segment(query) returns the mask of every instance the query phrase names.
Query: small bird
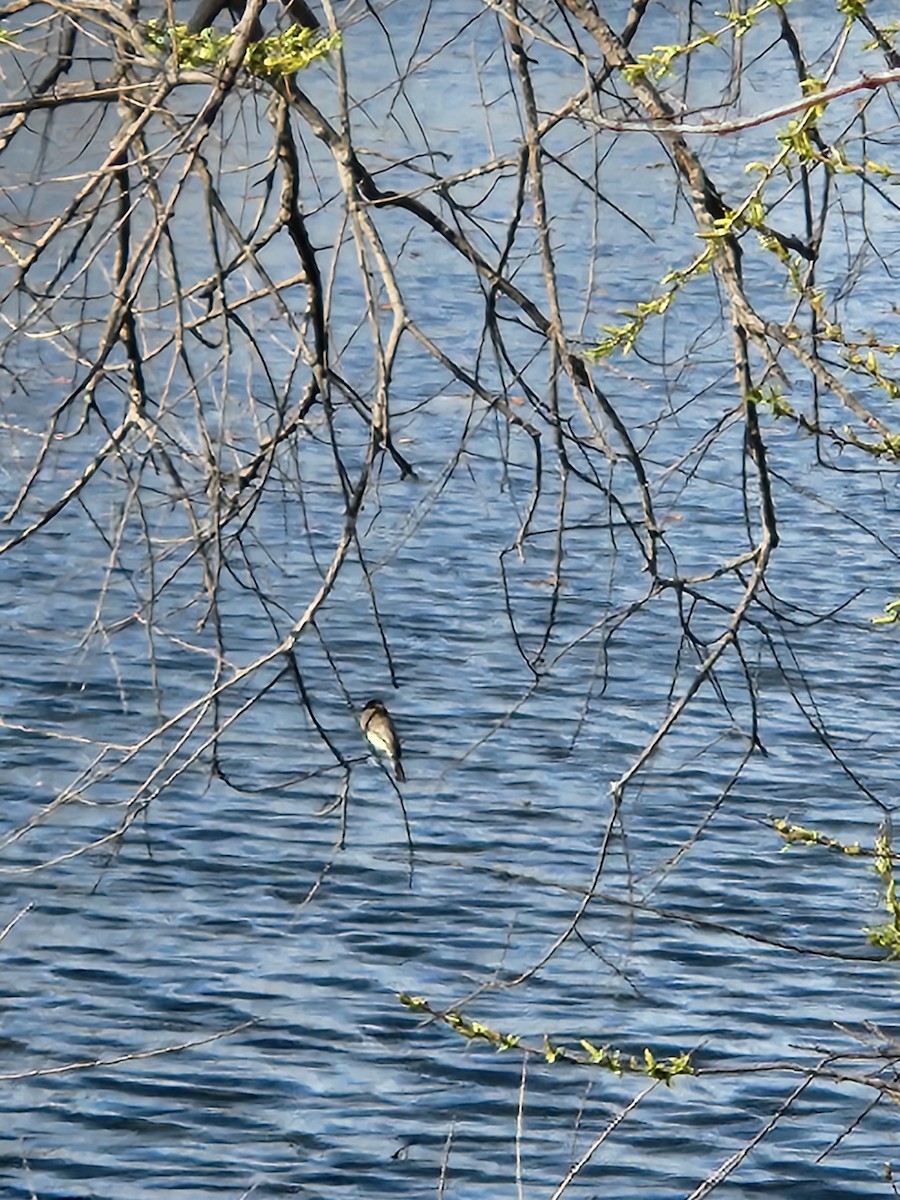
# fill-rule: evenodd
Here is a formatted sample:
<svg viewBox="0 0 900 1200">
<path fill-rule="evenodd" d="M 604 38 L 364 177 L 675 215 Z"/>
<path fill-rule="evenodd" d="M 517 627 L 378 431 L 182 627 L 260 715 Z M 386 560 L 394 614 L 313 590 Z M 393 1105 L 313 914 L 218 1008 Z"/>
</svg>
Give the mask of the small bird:
<svg viewBox="0 0 900 1200">
<path fill-rule="evenodd" d="M 366 703 L 360 718 L 360 727 L 369 743 L 377 752 L 386 754 L 390 758 L 396 779 L 405 783 L 406 779 L 401 760 L 401 746 L 393 722 L 386 708 L 380 700 L 372 699 Z"/>
</svg>

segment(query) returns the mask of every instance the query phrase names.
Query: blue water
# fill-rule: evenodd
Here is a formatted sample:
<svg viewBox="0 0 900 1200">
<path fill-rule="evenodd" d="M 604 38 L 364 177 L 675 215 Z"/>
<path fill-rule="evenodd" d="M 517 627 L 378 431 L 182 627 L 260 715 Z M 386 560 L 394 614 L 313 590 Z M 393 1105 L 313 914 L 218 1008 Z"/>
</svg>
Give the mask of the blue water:
<svg viewBox="0 0 900 1200">
<path fill-rule="evenodd" d="M 343 528 L 343 503 L 321 406 L 274 456 L 256 502 L 209 553 L 217 578 L 215 623 L 183 503 L 160 451 L 174 457 L 196 513 L 206 520 L 203 435 L 225 431 L 222 470 L 239 467 L 277 415 L 269 371 L 289 408 L 305 382 L 283 314 L 266 300 L 251 310 L 260 356 L 233 325 L 231 354 L 188 338 L 201 409 L 167 340 L 168 307 L 145 325 L 162 348 L 148 369 L 160 442 L 138 470 L 147 443 L 132 444 L 42 531 L 0 556 L 1 926 L 31 905 L 2 943 L 0 1180 L 6 1197 L 198 1200 L 207 1196 L 547 1196 L 649 1079 L 542 1060 L 543 1043 L 610 1045 L 628 1056 L 692 1054 L 698 1074 L 652 1089 L 605 1138 L 567 1195 L 685 1198 L 760 1132 L 828 1054 L 838 1075 L 880 1069 L 864 1055 L 895 1034 L 897 968 L 867 942 L 863 928 L 886 920 L 872 860 L 782 844 L 769 820 L 784 816 L 843 841 L 871 844 L 895 793 L 897 634 L 870 624 L 894 593 L 900 537 L 895 470 L 852 451 L 821 466 L 812 438 L 764 417 L 780 532 L 765 602 L 733 651 L 627 790 L 603 870 L 578 932 L 533 973 L 585 898 L 611 816 L 610 785 L 628 769 L 690 681 L 700 657 L 684 643 L 675 591 L 651 597 L 638 539 L 639 497 L 620 447 L 587 443 L 572 462 L 603 485 L 568 476 L 560 592 L 552 598 L 561 482 L 548 423 L 527 402 L 513 409 L 540 429 L 544 486 L 521 557 L 514 545 L 534 488 L 534 445 L 407 338 L 398 357 L 391 393 L 392 431 L 418 478 L 380 461 L 358 524 L 368 580 L 354 551 L 294 654 L 317 719 L 351 769 L 347 804 L 332 809 L 346 776 L 305 712 L 285 656 L 272 654 L 314 597 Z M 702 277 L 640 342 L 641 354 L 603 364 L 596 375 L 642 449 L 660 524 L 663 572 L 707 573 L 747 548 L 730 336 L 713 279 Z M 460 2 L 429 15 L 420 45 L 406 5 L 383 8 L 399 61 L 417 63 L 400 95 L 383 35 L 364 13 L 344 33 L 358 145 L 393 158 L 426 150 L 410 111 L 424 118 L 437 171 L 459 174 L 515 146 L 519 130 L 495 15 Z M 547 168 L 566 320 L 588 343 L 698 251 L 688 210 L 674 205 L 663 153 L 653 139 L 600 137 L 599 190 L 645 227 L 642 235 L 563 171 Z M 892 1104 L 869 1088 L 823 1075 L 813 1080 L 717 1190 L 729 1200 L 892 1195 L 881 1173 L 897 1142 Z M 0 502 L 8 509 L 27 476 L 52 413 L 101 338 L 109 280 L 101 253 L 80 284 L 59 257 L 35 270 L 69 280 L 44 316 L 8 295 L 29 335 L 4 343 L 4 363 L 19 372 L 5 400 Z M 432 338 L 491 389 L 525 392 L 494 359 L 482 331 L 484 299 L 465 260 L 400 212 L 376 214 L 412 313 Z M 264 101 L 225 108 L 225 140 L 207 147 L 224 198 L 246 225 L 260 202 L 268 143 Z M 74 483 L 109 432 L 78 400 L 62 417 L 43 470 L 6 536 L 25 528 Z M 375 379 L 354 247 L 345 245 L 335 268 L 330 329 L 342 376 L 369 402 Z M 409 780 L 400 799 L 361 741 L 356 714 L 372 693 L 385 697 L 400 728 Z M 341 209 L 326 152 L 308 135 L 303 194 L 318 247 L 332 245 Z M 403 1008 L 397 993 L 415 995 L 521 1038 L 526 1049 L 497 1052 Z M 456 194 L 476 207 L 478 247 L 504 237 L 516 183 L 510 166 L 497 187 L 470 181 Z M 189 286 L 211 269 L 198 187 L 181 197 L 172 226 Z M 715 174 L 741 194 L 745 158 L 773 153 L 769 126 L 738 141 L 696 140 Z M 820 283 L 836 296 L 862 232 L 857 181 L 843 180 L 845 234 L 822 259 Z M 892 295 L 874 261 L 843 308 L 847 327 L 889 327 Z M 747 282 L 755 303 L 786 321 L 794 304 L 774 263 L 747 242 Z M 729 574 L 706 583 L 691 628 L 710 642 L 721 634 L 742 585 Z M 501 326 L 529 384 L 546 400 L 546 355 L 502 299 Z M 759 61 L 742 103 L 751 112 L 794 94 L 782 50 Z M 547 111 L 577 88 L 570 60 L 536 44 L 535 80 Z M 61 112 L 44 151 L 49 175 L 69 173 L 80 119 Z M 366 427 L 343 401 L 334 432 L 352 478 L 365 456 Z M 898 235 L 891 207 L 869 196 L 865 227 L 890 269 Z M 517 284 L 547 306 L 527 219 L 512 259 Z M 697 103 L 713 103 L 727 82 L 727 59 L 712 55 L 693 81 Z M 596 149 L 568 124 L 552 147 L 590 177 Z M 334 69 L 319 68 L 301 82 L 326 112 L 334 108 Z M 96 405 L 111 428 L 122 415 L 121 378 L 100 387 Z M 286 242 L 262 247 L 259 260 L 278 279 L 295 269 Z M 71 182 L 39 189 L 32 218 L 58 211 Z M 212 707 L 203 699 L 215 684 L 262 660 Z M 28 176 L 37 134 L 18 141 L 12 167 Z M 395 166 L 381 186 L 421 187 L 423 175 Z M 234 272 L 232 303 L 260 285 L 253 271 Z M 677 36 L 660 13 L 640 49 Z M 802 210 L 789 188 L 777 220 L 792 229 Z M 789 364 L 797 408 L 807 405 L 810 385 Z M 823 424 L 848 423 L 835 399 L 823 397 Z M 752 680 L 762 749 L 749 753 Z M 149 273 L 144 298 L 158 305 L 166 275 Z M 116 126 L 111 114 L 91 154 L 101 160 Z M 829 46 L 800 3 L 797 28 Z M 284 295 L 299 323 L 306 294 L 297 286 Z M 745 53 L 768 46 L 772 27 L 748 36 Z M 583 433 L 567 384 L 560 404 Z M 213 719 L 224 727 L 211 762 Z"/>
</svg>

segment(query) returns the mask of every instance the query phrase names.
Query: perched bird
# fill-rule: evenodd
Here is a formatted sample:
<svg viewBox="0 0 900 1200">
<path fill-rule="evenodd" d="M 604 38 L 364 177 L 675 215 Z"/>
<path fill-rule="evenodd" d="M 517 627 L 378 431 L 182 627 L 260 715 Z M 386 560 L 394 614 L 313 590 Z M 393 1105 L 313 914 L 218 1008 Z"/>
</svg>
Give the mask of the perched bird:
<svg viewBox="0 0 900 1200">
<path fill-rule="evenodd" d="M 381 700 L 372 699 L 365 705 L 360 718 L 360 727 L 369 743 L 377 752 L 386 754 L 390 758 L 396 779 L 400 782 L 405 782 L 406 777 L 402 767 L 400 743 L 392 719 Z"/>
<path fill-rule="evenodd" d="M 219 14 L 227 8 L 235 24 L 243 16 L 247 0 L 201 0 L 188 24 L 188 32 L 197 33 L 210 26 Z M 319 29 L 319 21 L 304 0 L 283 0 L 283 7 L 295 24 L 312 29 Z M 251 40 L 258 40 L 264 35 L 262 26 L 258 20 L 254 24 L 251 34 Z"/>
</svg>

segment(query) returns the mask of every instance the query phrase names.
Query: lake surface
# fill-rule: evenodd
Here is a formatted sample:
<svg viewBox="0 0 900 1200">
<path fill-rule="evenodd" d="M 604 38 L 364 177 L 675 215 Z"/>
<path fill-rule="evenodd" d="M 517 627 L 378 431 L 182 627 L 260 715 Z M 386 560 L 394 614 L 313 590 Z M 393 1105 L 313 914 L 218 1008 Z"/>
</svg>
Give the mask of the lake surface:
<svg viewBox="0 0 900 1200">
<path fill-rule="evenodd" d="M 566 1195 L 690 1198 L 736 1153 L 747 1155 L 715 1190 L 727 1200 L 893 1196 L 883 1168 L 896 1149 L 897 1115 L 888 1096 L 818 1071 L 894 1081 L 898 967 L 868 942 L 863 929 L 888 920 L 871 858 L 782 843 L 773 816 L 870 849 L 894 802 L 899 665 L 896 629 L 871 624 L 895 594 L 900 535 L 896 469 L 888 461 L 818 446 L 793 423 L 763 417 L 781 538 L 754 622 L 627 790 L 594 895 L 576 932 L 537 970 L 591 888 L 612 811 L 610 793 L 685 689 L 705 652 L 686 645 L 676 591 L 647 598 L 638 495 L 620 447 L 589 443 L 566 481 L 561 584 L 553 598 L 562 479 L 542 405 L 512 406 L 541 430 L 544 487 L 521 556 L 514 547 L 534 485 L 534 443 L 407 338 L 392 375 L 391 431 L 417 477 L 378 464 L 358 523 L 359 543 L 293 654 L 316 718 L 350 766 L 348 802 L 333 808 L 346 774 L 311 722 L 285 655 L 272 655 L 314 597 L 344 526 L 331 437 L 354 473 L 366 456 L 367 424 L 344 402 L 330 432 L 319 405 L 272 460 L 256 502 L 212 547 L 217 602 L 211 619 L 205 571 L 162 451 L 177 458 L 185 491 L 205 513 L 203 428 L 221 430 L 221 469 L 237 469 L 277 417 L 272 375 L 293 403 L 306 380 L 283 316 L 266 298 L 253 320 L 259 355 L 231 326 L 232 347 L 188 341 L 196 392 L 165 341 L 168 297 L 150 272 L 144 322 L 160 442 L 111 457 L 77 501 L 0 559 L 1 837 L 25 827 L 59 796 L 67 798 L 2 850 L 0 928 L 31 904 L 2 942 L 0 1177 L 3 1195 L 41 1200 L 314 1196 L 550 1197 L 585 1151 L 653 1081 L 542 1057 L 545 1046 L 607 1045 L 639 1060 L 691 1052 L 696 1073 L 653 1088 L 613 1127 Z M 708 573 L 747 549 L 743 452 L 728 325 L 714 280 L 706 276 L 645 332 L 637 354 L 600 365 L 597 376 L 642 451 L 660 524 L 663 572 Z M 401 90 L 383 31 L 351 5 L 344 37 L 356 138 L 374 166 L 420 153 L 416 166 L 458 175 L 514 149 L 521 134 L 497 17 L 481 4 L 451 3 L 426 16 L 401 3 L 380 8 L 398 62 L 417 64 Z M 562 126 L 555 150 L 602 191 L 644 234 L 561 169 L 548 176 L 564 313 L 571 335 L 591 344 L 699 247 L 657 142 Z M 403 212 L 378 210 L 378 223 L 411 311 L 433 339 L 495 391 L 548 398 L 546 350 L 505 300 L 497 308 L 521 375 L 496 364 L 483 331 L 485 299 L 466 260 Z M 24 485 L 52 415 L 103 333 L 111 268 L 101 253 L 84 274 L 89 303 L 73 286 L 3 346 L 9 377 L 0 486 L 4 512 Z M 852 328 L 890 333 L 898 228 L 891 206 L 844 181 L 841 236 L 826 245 L 818 281 Z M 83 399 L 63 416 L 25 508 L 6 527 L 14 536 L 72 486 L 107 437 L 126 386 L 112 371 L 85 426 Z M 207 148 L 225 202 L 249 225 L 263 189 L 269 138 L 264 98 L 229 107 Z M 330 330 L 339 372 L 371 403 L 373 354 L 353 245 L 334 259 Z M 345 236 L 330 155 L 307 134 L 302 189 L 318 247 Z M 52 183 L 30 201 L 33 220 L 46 219 L 71 189 L 84 113 L 61 111 L 43 153 Z M 404 743 L 404 804 L 360 737 L 357 714 L 372 693 L 389 703 Z M 745 160 L 774 154 L 769 127 L 696 147 L 718 180 L 743 195 Z M 495 188 L 481 178 L 453 194 L 477 207 L 479 249 L 503 240 L 517 185 L 510 167 Z M 180 198 L 173 227 L 187 290 L 212 261 L 198 187 Z M 732 572 L 703 584 L 689 628 L 712 644 L 743 589 Z M 747 246 L 746 277 L 755 303 L 785 322 L 795 303 L 774 260 Z M 542 113 L 578 90 L 578 67 L 546 45 L 531 46 Z M 784 57 L 772 52 L 749 73 L 742 108 L 754 112 L 795 95 Z M 403 1007 L 402 993 L 522 1039 L 504 1053 Z M 547 310 L 529 214 L 509 272 Z M 695 104 L 715 104 L 729 74 L 724 53 L 692 80 Z M 836 31 L 800 2 L 795 21 L 811 53 L 824 53 Z M 334 67 L 317 67 L 301 83 L 325 112 L 335 111 Z M 279 280 L 297 269 L 280 241 L 260 247 L 259 262 Z M 657 12 L 639 50 L 676 37 L 672 16 Z M 378 177 L 386 189 L 427 183 L 407 164 Z M 33 170 L 37 133 L 12 148 L 22 179 Z M 202 699 L 239 670 L 271 655 L 212 705 Z M 839 79 L 877 62 L 851 42 Z M 792 230 L 803 205 L 788 187 L 777 221 Z M 747 61 L 772 43 L 772 25 L 747 35 Z M 102 161 L 118 119 L 108 113 L 91 155 Z M 849 421 L 834 398 L 822 396 L 823 425 Z M 73 278 L 61 254 L 35 271 Z M 809 404 L 810 384 L 794 371 L 796 408 Z M 124 837 L 82 852 L 134 815 Z M 8 295 L 8 323 L 35 310 Z M 300 285 L 284 297 L 301 314 L 306 294 Z M 762 749 L 750 749 L 754 704 Z"/>
</svg>

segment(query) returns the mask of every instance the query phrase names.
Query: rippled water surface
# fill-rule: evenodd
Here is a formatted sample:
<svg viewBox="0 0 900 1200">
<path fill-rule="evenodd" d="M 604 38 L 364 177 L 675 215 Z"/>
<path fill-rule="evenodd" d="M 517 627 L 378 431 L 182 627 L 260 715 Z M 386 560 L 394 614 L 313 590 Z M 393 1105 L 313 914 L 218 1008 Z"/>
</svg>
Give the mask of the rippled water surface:
<svg viewBox="0 0 900 1200">
<path fill-rule="evenodd" d="M 341 771 L 318 736 L 280 659 L 222 697 L 222 721 L 261 693 L 220 737 L 214 771 L 208 750 L 187 762 L 212 725 L 177 750 L 184 720 L 102 780 L 95 760 L 101 746 L 130 747 L 211 687 L 210 640 L 196 563 L 167 587 L 153 637 L 132 617 L 146 581 L 145 549 L 131 526 L 114 576 L 106 575 L 120 480 L 98 481 L 90 522 L 77 504 L 0 561 L 1 827 L 12 831 L 90 771 L 91 788 L 4 850 L 0 926 L 33 905 L 2 943 L 0 1177 L 4 1197 L 123 1199 L 260 1196 L 456 1197 L 550 1196 L 576 1160 L 652 1079 L 545 1061 L 545 1046 L 608 1045 L 640 1060 L 691 1051 L 700 1075 L 658 1085 L 609 1132 L 570 1195 L 684 1198 L 764 1129 L 818 1061 L 853 1048 L 868 1022 L 895 1033 L 898 970 L 866 941 L 864 927 L 882 922 L 882 890 L 868 859 L 783 846 L 768 822 L 775 815 L 870 846 L 885 813 L 857 784 L 891 807 L 896 779 L 897 637 L 869 620 L 891 596 L 900 531 L 895 474 L 872 463 L 845 475 L 819 466 L 812 441 L 776 424 L 768 434 L 782 537 L 769 577 L 779 605 L 797 619 L 747 629 L 742 664 L 733 655 L 629 789 L 595 896 L 574 936 L 520 986 L 501 987 L 538 963 L 567 925 L 591 883 L 610 815 L 610 786 L 632 763 L 694 671 L 671 594 L 602 636 L 590 630 L 646 594 L 638 544 L 623 525 L 612 539 L 602 492 L 571 485 L 562 588 L 540 680 L 527 667 L 511 633 L 511 613 L 526 654 L 538 650 L 549 616 L 558 479 L 550 479 L 524 556 L 512 548 L 534 481 L 531 440 L 456 388 L 409 350 L 394 379 L 394 432 L 419 479 L 385 466 L 367 498 L 359 529 L 399 687 L 394 689 L 365 577 L 352 559 L 296 656 L 319 721 L 353 766 L 341 850 Z M 241 548 L 243 575 L 222 577 L 219 607 L 229 674 L 275 647 L 313 595 L 342 523 L 327 437 L 314 416 L 289 488 L 254 513 Z M 896 1119 L 885 1100 L 854 1127 L 874 1093 L 824 1076 L 813 1081 L 716 1193 L 731 1200 L 891 1195 L 879 1171 L 896 1144 Z M 649 363 L 634 360 L 604 383 L 641 439 L 672 555 L 683 572 L 707 570 L 734 553 L 743 523 L 739 427 L 724 432 L 687 487 L 665 470 L 706 426 L 694 409 L 654 433 L 653 419 L 668 408 Z M 657 238 L 621 273 L 627 225 L 607 214 L 588 335 L 666 273 L 671 200 L 657 185 L 660 149 L 633 144 L 631 207 Z M 439 310 L 441 338 L 476 353 L 484 302 L 457 256 L 419 231 L 421 256 L 402 262 L 412 303 Z M 461 44 L 409 83 L 417 107 L 443 128 L 454 171 L 490 156 L 477 93 L 444 112 L 438 97 L 473 88 L 473 58 Z M 405 813 L 386 773 L 366 757 L 355 714 L 371 693 L 387 698 L 405 744 Z M 36 451 L 25 425 L 40 430 L 56 399 L 50 394 L 10 399 L 2 503 L 10 504 Z M 472 995 L 466 1015 L 535 1049 L 498 1051 L 402 1007 L 401 992 L 447 1010 Z M 391 62 L 366 21 L 347 30 L 346 50 L 359 96 L 373 95 Z M 580 280 L 584 192 L 574 187 L 558 224 L 561 272 Z M 173 535 L 165 573 L 180 563 L 178 498 L 147 473 L 148 523 Z M 66 857 L 111 830 L 166 751 L 154 799 L 120 841 Z M 689 391 L 730 387 L 729 354 L 711 340 L 698 346 Z M 673 346 L 719 320 L 713 287 L 684 301 L 697 329 L 668 328 Z M 85 466 L 80 442 L 58 452 L 44 498 L 63 490 Z M 485 88 L 500 90 L 506 67 L 484 49 L 498 29 L 483 18 L 475 36 Z M 358 136 L 400 155 L 412 132 L 383 118 Z M 729 789 L 749 745 L 748 676 L 758 689 L 761 746 Z M 436 50 L 469 10 L 456 3 L 427 29 Z M 279 601 L 266 618 L 247 588 L 251 573 Z M 396 5 L 385 13 L 399 49 L 414 50 Z M 880 544 L 840 516 L 846 509 L 877 531 Z M 741 588 L 722 579 L 716 597 L 731 607 Z M 103 633 L 86 636 L 104 587 Z M 515 136 L 498 109 L 492 136 Z M 760 296 L 782 285 L 752 278 Z M 620 495 L 636 504 L 623 467 Z M 832 621 L 810 619 L 847 603 Z"/>
</svg>

